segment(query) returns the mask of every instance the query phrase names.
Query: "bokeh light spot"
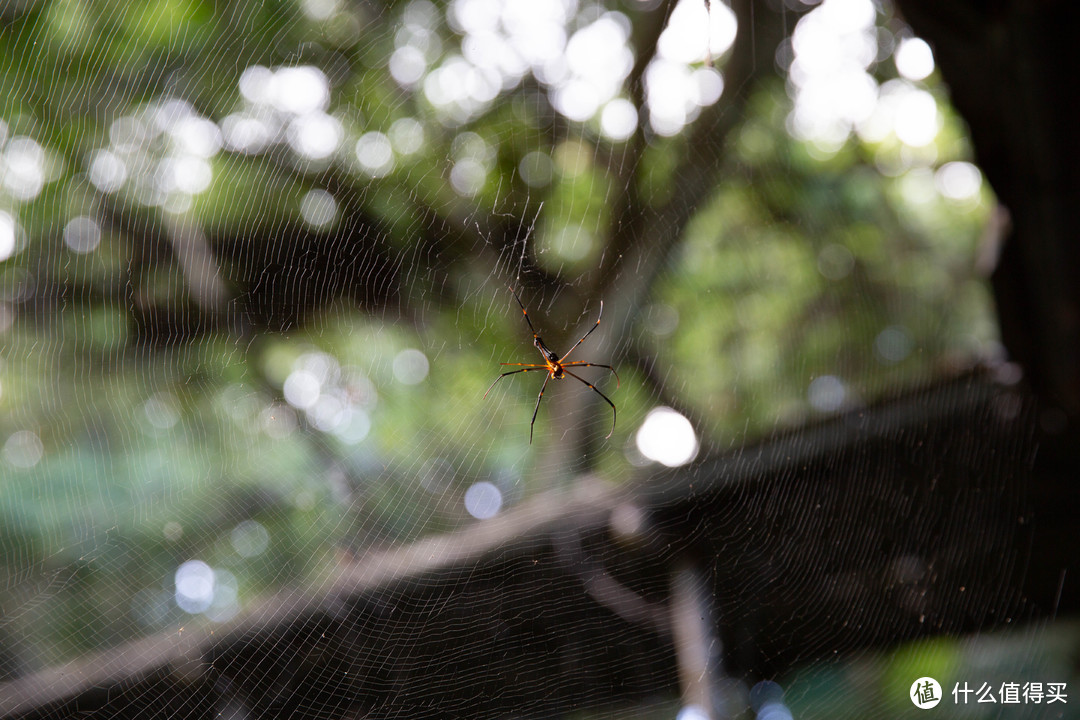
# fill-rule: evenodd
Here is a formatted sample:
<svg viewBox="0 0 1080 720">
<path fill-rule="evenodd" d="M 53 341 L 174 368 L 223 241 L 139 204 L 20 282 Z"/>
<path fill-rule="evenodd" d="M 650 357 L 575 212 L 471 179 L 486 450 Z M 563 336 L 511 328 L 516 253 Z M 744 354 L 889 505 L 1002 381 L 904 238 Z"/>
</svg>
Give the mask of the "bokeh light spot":
<svg viewBox="0 0 1080 720">
<path fill-rule="evenodd" d="M 429 372 L 429 362 L 425 354 L 420 349 L 404 349 L 396 355 L 393 361 L 393 372 L 396 379 L 404 385 L 415 385 L 425 380 Z"/>
<path fill-rule="evenodd" d="M 337 202 L 330 193 L 320 189 L 314 189 L 307 192 L 301 200 L 300 212 L 305 221 L 310 225 L 316 228 L 326 228 L 332 225 L 337 217 Z"/>
<path fill-rule="evenodd" d="M 127 177 L 127 166 L 119 156 L 110 150 L 97 150 L 91 155 L 89 167 L 89 178 L 94 185 L 104 192 L 111 193 L 121 188 Z"/>
<path fill-rule="evenodd" d="M 475 196 L 482 190 L 487 178 L 487 172 L 483 164 L 473 158 L 464 158 L 453 165 L 450 172 L 450 184 L 458 194 L 467 197 Z"/>
<path fill-rule="evenodd" d="M 756 720 L 793 720 L 793 716 L 789 708 L 781 702 L 770 702 L 762 705 L 757 714 Z"/>
<path fill-rule="evenodd" d="M 5 151 L 0 154 L 0 178 L 11 197 L 24 201 L 32 200 L 38 196 L 45 184 L 46 158 L 44 149 L 33 139 L 26 137 L 16 137 L 9 142 Z"/>
<path fill-rule="evenodd" d="M 403 155 L 410 155 L 422 150 L 424 143 L 424 129 L 422 124 L 414 118 L 406 117 L 394 121 L 389 130 L 389 137 L 394 151 Z"/>
<path fill-rule="evenodd" d="M 638 122 L 638 114 L 636 109 L 630 101 L 624 98 L 615 98 L 606 104 L 601 114 L 600 122 L 601 132 L 611 140 L 624 141 L 633 135 L 637 128 Z"/>
<path fill-rule="evenodd" d="M 183 526 L 178 522 L 170 520 L 163 524 L 162 534 L 165 539 L 170 542 L 175 542 L 181 539 L 184 533 Z"/>
<path fill-rule="evenodd" d="M 175 397 L 167 392 L 159 392 L 148 399 L 143 406 L 143 411 L 149 425 L 158 430 L 169 430 L 179 422 L 180 414 Z"/>
<path fill-rule="evenodd" d="M 44 452 L 44 446 L 37 434 L 29 430 L 22 430 L 12 433 L 6 440 L 3 447 L 3 455 L 6 461 L 12 466 L 23 469 L 33 468 L 42 459 Z"/>
<path fill-rule="evenodd" d="M 895 131 L 898 138 L 907 145 L 914 147 L 922 147 L 932 142 L 937 135 L 940 124 L 940 117 L 934 97 L 928 92 L 921 90 L 913 90 L 901 97 L 896 108 Z"/>
<path fill-rule="evenodd" d="M 551 159 L 546 153 L 539 151 L 533 151 L 523 157 L 518 166 L 519 172 L 524 182 L 531 187 L 540 188 L 549 184 L 552 178 L 553 170 L 553 164 Z"/>
<path fill-rule="evenodd" d="M 576 177 L 589 170 L 592 165 L 593 148 L 586 143 L 572 140 L 567 140 L 557 146 L 553 154 L 553 162 L 558 171 L 565 177 L 571 178 Z"/>
<path fill-rule="evenodd" d="M 589 257 L 595 251 L 598 244 L 598 240 L 593 233 L 578 225 L 567 225 L 556 229 L 542 237 L 543 249 L 554 253 L 560 258 L 572 263 L 579 262 Z"/>
<path fill-rule="evenodd" d="M 967 162 L 958 161 L 946 163 L 936 171 L 935 178 L 935 184 L 943 196 L 955 201 L 965 201 L 977 198 L 982 186 L 982 174 L 976 166 Z"/>
<path fill-rule="evenodd" d="M 357 407 L 346 408 L 343 418 L 333 429 L 333 434 L 342 442 L 348 445 L 354 445 L 360 443 L 369 435 L 371 428 L 371 418 L 365 410 Z"/>
<path fill-rule="evenodd" d="M 394 164 L 393 149 L 389 138 L 384 133 L 373 131 L 364 134 L 356 141 L 355 152 L 363 172 L 370 177 L 384 177 L 392 171 Z"/>
<path fill-rule="evenodd" d="M 0 263 L 15 254 L 17 247 L 17 233 L 18 227 L 14 218 L 8 212 L 0 211 Z"/>
<path fill-rule="evenodd" d="M 814 409 L 823 412 L 835 412 L 843 407 L 847 398 L 847 391 L 844 383 L 834 375 L 823 375 L 811 381 L 808 388 L 808 401 Z"/>
<path fill-rule="evenodd" d="M 908 80 L 917 81 L 925 79 L 934 71 L 935 63 L 932 51 L 929 45 L 920 38 L 909 38 L 902 40 L 894 55 L 894 60 L 898 73 Z"/>
<path fill-rule="evenodd" d="M 847 247 L 836 243 L 831 243 L 824 246 L 818 253 L 817 264 L 819 272 L 826 278 L 833 281 L 838 281 L 848 276 L 853 269 L 855 260 L 853 255 Z"/>
<path fill-rule="evenodd" d="M 671 335 L 679 326 L 680 317 L 677 309 L 666 303 L 658 302 L 648 306 L 644 314 L 644 321 L 648 330 L 658 337 L 665 337 Z"/>
<path fill-rule="evenodd" d="M 261 523 L 250 519 L 241 522 L 233 528 L 230 534 L 230 542 L 234 550 L 241 556 L 245 558 L 253 558 L 265 552 L 269 546 L 270 536 L 269 532 Z"/>
<path fill-rule="evenodd" d="M 464 504 L 468 513 L 478 519 L 488 519 L 495 516 L 501 508 L 503 500 L 502 493 L 494 484 L 485 481 L 476 483 L 467 489 L 464 498 Z"/>
<path fill-rule="evenodd" d="M 81 254 L 89 253 L 97 248 L 101 239 L 101 230 L 96 221 L 86 216 L 78 216 L 71 219 L 64 228 L 63 237 L 65 245 L 74 252 Z"/>
<path fill-rule="evenodd" d="M 180 565 L 174 574 L 175 592 L 175 601 L 178 607 L 189 614 L 200 614 L 209 609 L 213 601 L 215 580 L 214 570 L 205 562 L 198 560 L 189 560 Z"/>
<path fill-rule="evenodd" d="M 226 570 L 214 570 L 213 594 L 211 600 L 210 607 L 205 610 L 204 614 L 211 621 L 221 623 L 231 620 L 239 611 L 239 582 L 234 574 Z"/>
<path fill-rule="evenodd" d="M 307 369 L 299 368 L 290 373 L 283 384 L 283 395 L 289 404 L 299 409 L 307 409 L 313 406 L 318 399 L 321 392 L 322 383 L 316 374 Z"/>
<path fill-rule="evenodd" d="M 268 86 L 260 90 L 270 102 L 281 111 L 302 115 L 324 109 L 328 106 L 330 94 L 329 82 L 322 70 L 313 66 L 281 67 L 274 73 Z"/>
<path fill-rule="evenodd" d="M 340 5 L 339 0 L 303 0 L 302 7 L 306 15 L 312 19 L 318 21 L 324 21 L 329 19 L 337 13 Z"/>
<path fill-rule="evenodd" d="M 902 361 L 910 355 L 913 347 L 913 340 L 909 332 L 903 327 L 894 325 L 886 328 L 879 333 L 874 342 L 874 348 L 879 358 L 886 364 L 894 364 Z"/>
<path fill-rule="evenodd" d="M 260 425 L 262 430 L 268 437 L 278 440 L 284 439 L 293 434 L 297 427 L 297 417 L 292 408 L 287 405 L 279 403 L 273 403 L 262 411 L 259 416 Z"/>
<path fill-rule="evenodd" d="M 676 467 L 686 464 L 696 457 L 699 445 L 691 423 L 685 416 L 668 407 L 657 407 L 649 412 L 635 436 L 636 446 L 643 456 L 670 467 Z"/>
<path fill-rule="evenodd" d="M 389 70 L 393 78 L 403 87 L 409 88 L 416 84 L 424 75 L 428 67 L 422 51 L 414 46 L 408 45 L 396 49 L 392 54 L 389 61 Z"/>
<path fill-rule="evenodd" d="M 734 13 L 723 2 L 710 2 L 708 10 L 701 0 L 680 0 L 672 12 L 658 43 L 658 55 L 672 61 L 684 64 L 703 63 L 708 55 L 717 57 L 725 53 L 735 41 L 737 25 Z"/>
<path fill-rule="evenodd" d="M 695 705 L 688 705 L 682 707 L 677 713 L 676 720 L 709 720 L 709 714 L 701 706 Z"/>
<path fill-rule="evenodd" d="M 299 155 L 316 160 L 325 159 L 335 152 L 344 138 L 344 130 L 337 119 L 320 111 L 313 111 L 296 117 L 289 125 L 287 136 L 289 144 Z"/>
</svg>

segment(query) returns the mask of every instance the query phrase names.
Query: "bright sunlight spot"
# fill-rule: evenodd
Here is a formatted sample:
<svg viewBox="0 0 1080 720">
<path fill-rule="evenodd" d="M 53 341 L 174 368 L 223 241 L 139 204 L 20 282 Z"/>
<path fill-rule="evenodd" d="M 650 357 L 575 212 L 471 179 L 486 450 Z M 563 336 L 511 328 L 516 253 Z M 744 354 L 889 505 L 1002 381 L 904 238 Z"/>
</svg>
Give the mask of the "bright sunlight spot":
<svg viewBox="0 0 1080 720">
<path fill-rule="evenodd" d="M 792 37 L 793 58 L 789 72 L 794 107 L 789 117 L 789 129 L 794 137 L 812 142 L 820 150 L 831 153 L 839 149 L 856 128 L 863 141 L 880 142 L 892 135 L 909 147 L 924 147 L 933 142 L 942 123 L 934 97 L 910 82 L 925 79 L 934 69 L 933 54 L 928 44 L 917 37 L 901 40 L 893 58 L 902 79 L 891 80 L 879 88 L 870 71 L 878 56 L 875 6 L 868 0 L 827 0 L 800 20 Z"/>
<path fill-rule="evenodd" d="M 127 176 L 127 167 L 119 156 L 108 150 L 98 150 L 92 154 L 90 163 L 89 176 L 92 183 L 104 192 L 114 192 L 122 186 Z"/>
<path fill-rule="evenodd" d="M 300 368 L 290 373 L 283 385 L 283 394 L 287 402 L 298 409 L 307 409 L 312 407 L 318 399 L 321 391 L 321 383 L 316 374 L 308 370 Z"/>
<path fill-rule="evenodd" d="M 961 161 L 945 163 L 935 174 L 935 184 L 943 196 L 955 201 L 964 201 L 977 198 L 982 186 L 982 176 L 980 170 L 973 164 Z"/>
<path fill-rule="evenodd" d="M 283 67 L 275 71 L 261 66 L 251 66 L 244 71 L 239 80 L 239 88 L 244 97 L 256 104 L 271 105 L 280 111 L 300 115 L 327 108 L 329 101 L 329 82 L 325 74 L 318 68 L 311 66 Z"/>
<path fill-rule="evenodd" d="M 900 75 L 908 80 L 917 81 L 925 79 L 933 72 L 935 64 L 931 48 L 925 41 L 919 38 L 909 38 L 902 40 L 894 55 L 894 62 Z"/>
<path fill-rule="evenodd" d="M 394 166 L 394 159 L 391 141 L 382 132 L 373 131 L 364 134 L 357 140 L 355 148 L 356 157 L 360 164 L 362 171 L 367 175 L 374 178 L 387 176 Z"/>
<path fill-rule="evenodd" d="M 600 122 L 602 133 L 611 140 L 622 141 L 628 139 L 637 128 L 638 118 L 637 111 L 631 102 L 623 98 L 614 98 L 603 109 Z"/>
<path fill-rule="evenodd" d="M 676 716 L 676 720 L 709 720 L 709 714 L 701 707 L 697 705 L 689 705 L 681 707 Z"/>
<path fill-rule="evenodd" d="M 189 614 L 204 614 L 209 619 L 216 622 L 224 622 L 232 618 L 239 611 L 238 594 L 239 587 L 235 575 L 225 570 L 216 570 L 201 560 L 190 560 L 180 565 L 174 575 L 174 598 L 178 607 Z"/>
<path fill-rule="evenodd" d="M 658 407 L 649 412 L 635 436 L 636 445 L 640 453 L 647 458 L 670 467 L 681 466 L 693 460 L 698 451 L 699 445 L 692 426 L 687 418 L 671 408 L 665 407 Z"/>
<path fill-rule="evenodd" d="M 709 11 L 701 0 L 681 0 L 672 12 L 667 25 L 658 42 L 658 55 L 668 60 L 685 64 L 704 63 L 708 54 L 715 58 L 724 54 L 735 41 L 737 25 L 735 15 L 723 2 L 711 2 Z"/>
<path fill-rule="evenodd" d="M 877 96 L 877 85 L 867 71 L 877 54 L 875 10 L 870 0 L 826 0 L 821 5 L 800 20 L 792 37 L 793 60 L 789 73 L 795 104 L 789 122 L 793 136 L 835 150 L 846 140 L 854 125 L 870 116 L 874 109 Z"/>
<path fill-rule="evenodd" d="M 38 196 L 46 181 L 46 155 L 44 149 L 33 139 L 26 137 L 16 137 L 9 142 L 5 151 L 0 154 L 0 180 L 12 198 L 24 201 L 32 200 Z"/>
<path fill-rule="evenodd" d="M 902 96 L 896 110 L 895 127 L 896 136 L 905 144 L 914 147 L 922 147 L 932 142 L 937 135 L 941 120 L 934 97 L 929 92 L 914 89 Z"/>
<path fill-rule="evenodd" d="M 448 122 L 462 123 L 486 109 L 500 91 L 512 88 L 530 71 L 540 83 L 549 87 L 552 105 L 560 114 L 576 122 L 588 122 L 600 114 L 600 128 L 605 137 L 617 142 L 627 139 L 637 127 L 636 109 L 617 97 L 635 61 L 630 46 L 630 20 L 617 10 L 600 14 L 593 20 L 573 31 L 570 24 L 579 8 L 569 0 L 546 2 L 520 2 L 516 0 L 455 0 L 448 16 L 452 28 L 463 35 L 462 56 L 450 55 L 429 72 L 415 33 L 400 33 L 398 46 L 390 58 L 390 72 L 405 87 L 423 82 L 424 94 Z M 719 74 L 709 68 L 706 75 L 695 74 L 693 66 L 724 54 L 734 42 L 736 27 L 735 15 L 722 3 L 715 1 L 709 14 L 700 0 L 683 0 L 676 7 L 660 39 L 657 54 L 648 71 L 647 96 L 652 127 L 661 134 L 673 135 L 695 118 L 701 107 L 717 102 L 723 87 Z"/>
<path fill-rule="evenodd" d="M 0 263 L 10 257 L 16 252 L 17 244 L 17 224 L 13 217 L 7 212 L 0 211 Z"/>
<path fill-rule="evenodd" d="M 288 142 L 297 154 L 315 160 L 327 158 L 336 150 L 344 138 L 344 131 L 338 119 L 320 111 L 313 111 L 297 117 L 290 122 L 287 133 Z"/>
<path fill-rule="evenodd" d="M 701 108 L 711 105 L 719 99 L 723 89 L 722 77 L 715 69 L 691 67 L 724 54 L 734 42 L 737 24 L 733 13 L 722 2 L 711 3 L 711 11 L 706 11 L 704 4 L 695 0 L 681 0 L 674 10 L 667 26 L 659 39 L 656 58 L 650 63 L 645 76 L 650 125 L 658 134 L 668 136 L 675 135 L 697 116 Z"/>
<path fill-rule="evenodd" d="M 199 614 L 210 608 L 214 596 L 215 575 L 214 570 L 205 562 L 198 560 L 190 560 L 180 565 L 174 574 L 175 590 L 175 600 L 178 607 L 190 614 Z"/>
</svg>

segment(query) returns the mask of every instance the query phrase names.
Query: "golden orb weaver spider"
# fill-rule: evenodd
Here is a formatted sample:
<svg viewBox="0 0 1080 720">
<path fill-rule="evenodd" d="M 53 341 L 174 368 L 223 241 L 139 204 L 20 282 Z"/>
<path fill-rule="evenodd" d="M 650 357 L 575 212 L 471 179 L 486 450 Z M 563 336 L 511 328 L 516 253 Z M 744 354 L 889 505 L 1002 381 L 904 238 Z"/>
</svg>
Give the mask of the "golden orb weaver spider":
<svg viewBox="0 0 1080 720">
<path fill-rule="evenodd" d="M 484 399 L 497 382 L 508 375 L 532 371 L 543 370 L 547 375 L 538 395 L 530 425 L 530 445 L 533 438 L 533 430 L 540 403 L 548 383 L 552 378 L 559 379 L 569 376 L 579 381 L 600 396 L 613 409 L 613 420 L 611 429 L 605 439 L 610 438 L 614 430 L 616 419 L 616 407 L 612 401 L 592 384 L 569 370 L 570 367 L 596 367 L 608 369 L 615 375 L 618 389 L 620 382 L 617 373 L 612 366 L 583 361 L 566 362 L 566 358 L 599 326 L 602 315 L 603 305 L 601 300 L 599 314 L 596 322 L 582 338 L 568 351 L 561 358 L 547 347 L 533 326 L 524 305 L 513 288 L 509 287 L 523 314 L 533 337 L 533 343 L 544 359 L 544 364 L 512 363 L 499 363 L 504 366 L 519 366 L 520 369 L 505 372 L 495 379 L 484 394 Z"/>
</svg>

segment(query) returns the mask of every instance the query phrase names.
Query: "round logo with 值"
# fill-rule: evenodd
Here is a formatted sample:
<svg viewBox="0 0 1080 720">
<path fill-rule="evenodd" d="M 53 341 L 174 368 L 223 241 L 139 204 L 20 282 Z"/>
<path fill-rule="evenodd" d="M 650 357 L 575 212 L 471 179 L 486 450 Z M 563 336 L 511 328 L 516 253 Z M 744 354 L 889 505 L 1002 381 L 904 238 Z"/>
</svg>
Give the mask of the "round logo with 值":
<svg viewBox="0 0 1080 720">
<path fill-rule="evenodd" d="M 929 709 L 938 705 L 942 698 L 942 690 L 940 685 L 934 678 L 928 677 L 921 677 L 915 681 L 911 686 L 909 696 L 915 706 L 921 709 Z"/>
</svg>

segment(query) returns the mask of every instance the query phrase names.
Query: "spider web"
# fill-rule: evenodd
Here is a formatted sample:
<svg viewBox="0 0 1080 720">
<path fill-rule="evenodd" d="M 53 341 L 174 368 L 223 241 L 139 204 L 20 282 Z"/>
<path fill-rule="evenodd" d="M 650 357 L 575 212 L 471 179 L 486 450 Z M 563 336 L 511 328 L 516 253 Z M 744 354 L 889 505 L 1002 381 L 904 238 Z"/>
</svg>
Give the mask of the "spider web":
<svg viewBox="0 0 1080 720">
<path fill-rule="evenodd" d="M 776 11 L 703 2 L 241 2 L 228 9 L 191 1 L 59 0 L 8 4 L 1 12 L 5 96 L 0 102 L 0 439 L 0 681 L 2 712 L 12 716 L 453 717 L 755 717 L 900 715 L 911 710 L 906 686 L 924 674 L 1005 680 L 1057 680 L 1065 652 L 1038 633 L 957 638 L 1031 612 L 1014 587 L 1024 568 L 1024 474 L 1032 462 L 1032 409 L 1010 389 L 1015 369 L 1002 362 L 985 278 L 986 248 L 1000 221 L 928 50 L 885 6 L 853 0 Z M 616 367 L 621 384 L 600 367 L 579 371 L 619 408 L 612 438 L 606 404 L 579 383 L 549 382 L 529 441 L 541 373 L 520 373 L 483 392 L 507 363 L 541 363 L 510 288 L 519 294 L 539 335 L 559 354 L 604 318 L 573 358 Z M 942 381 L 949 390 L 902 399 Z M 811 613 L 797 601 L 802 593 L 821 601 Z"/>
</svg>

